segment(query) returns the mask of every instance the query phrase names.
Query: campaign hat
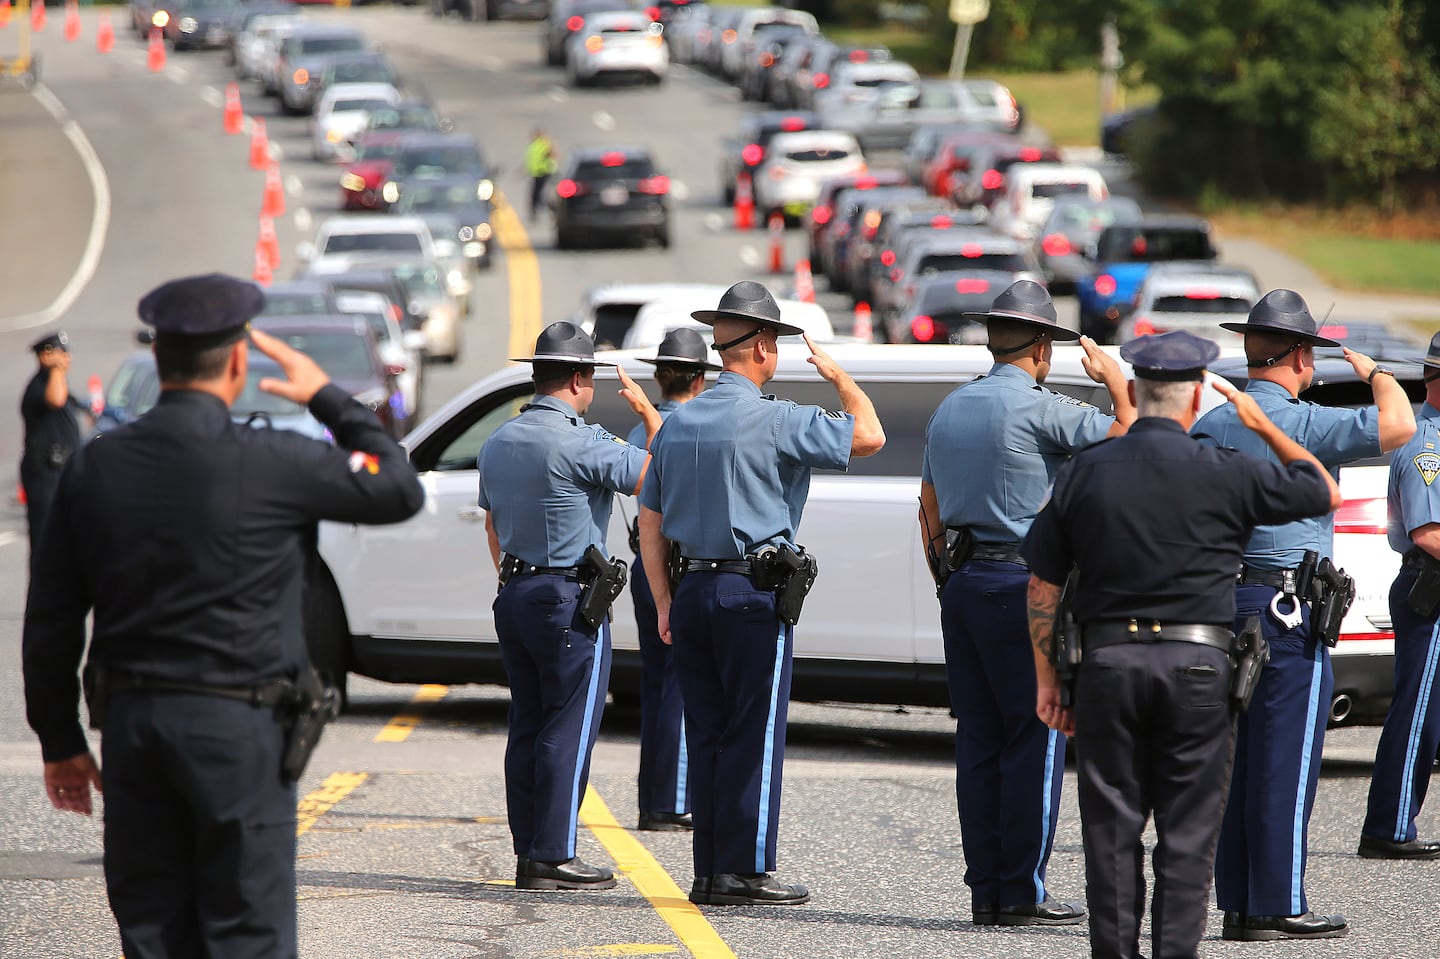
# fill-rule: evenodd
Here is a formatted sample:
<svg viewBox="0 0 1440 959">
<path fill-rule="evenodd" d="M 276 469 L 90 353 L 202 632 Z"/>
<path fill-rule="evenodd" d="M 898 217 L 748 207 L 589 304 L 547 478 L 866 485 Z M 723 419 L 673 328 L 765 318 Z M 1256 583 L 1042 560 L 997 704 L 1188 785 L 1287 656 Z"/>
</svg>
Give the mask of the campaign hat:
<svg viewBox="0 0 1440 959">
<path fill-rule="evenodd" d="M 994 300 L 988 313 L 963 313 L 964 318 L 982 323 L 992 319 L 1025 324 L 1040 328 L 1057 340 L 1078 340 L 1080 334 L 1060 325 L 1054 304 L 1048 291 L 1042 284 L 1029 280 L 1018 280 L 1013 283 Z"/>
<path fill-rule="evenodd" d="M 657 347 L 657 355 L 653 358 L 640 358 L 640 362 L 654 365 L 669 364 L 699 367 L 709 370 L 718 370 L 722 368 L 708 361 L 707 345 L 702 337 L 693 329 L 681 328 L 668 332 Z"/>
<path fill-rule="evenodd" d="M 742 281 L 733 285 L 723 293 L 716 309 L 693 311 L 691 317 L 709 326 L 722 319 L 733 319 L 751 322 L 769 327 L 779 335 L 796 335 L 804 332 L 800 327 L 780 321 L 780 308 L 770 291 L 762 284 L 752 281 Z"/>
<path fill-rule="evenodd" d="M 1252 307 L 1245 323 L 1227 322 L 1218 324 L 1222 329 L 1243 334 L 1251 332 L 1274 334 L 1293 337 L 1316 346 L 1329 347 L 1340 347 L 1340 342 L 1318 334 L 1318 326 L 1305 301 L 1298 293 L 1285 289 L 1275 289 L 1266 294 Z"/>
<path fill-rule="evenodd" d="M 568 321 L 557 321 L 544 328 L 537 338 L 533 357 L 511 358 L 512 361 L 534 363 L 547 362 L 571 365 L 598 366 L 615 366 L 615 363 L 596 361 L 594 341 L 582 328 Z"/>
</svg>

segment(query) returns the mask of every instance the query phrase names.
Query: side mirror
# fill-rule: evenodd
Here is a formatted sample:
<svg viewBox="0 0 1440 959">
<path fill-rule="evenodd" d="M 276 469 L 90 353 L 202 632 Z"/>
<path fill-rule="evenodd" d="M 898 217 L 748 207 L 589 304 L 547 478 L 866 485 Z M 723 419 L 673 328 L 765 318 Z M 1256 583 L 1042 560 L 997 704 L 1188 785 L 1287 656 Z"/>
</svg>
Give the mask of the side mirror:
<svg viewBox="0 0 1440 959">
<path fill-rule="evenodd" d="M 144 346 L 149 346 L 155 341 L 155 332 L 153 328 L 148 326 L 144 326 L 136 330 L 134 338 L 139 345 Z"/>
<path fill-rule="evenodd" d="M 412 352 L 421 353 L 425 351 L 427 344 L 427 340 L 425 335 L 422 331 L 416 330 L 409 330 L 402 333 L 402 344 L 407 351 Z"/>
</svg>

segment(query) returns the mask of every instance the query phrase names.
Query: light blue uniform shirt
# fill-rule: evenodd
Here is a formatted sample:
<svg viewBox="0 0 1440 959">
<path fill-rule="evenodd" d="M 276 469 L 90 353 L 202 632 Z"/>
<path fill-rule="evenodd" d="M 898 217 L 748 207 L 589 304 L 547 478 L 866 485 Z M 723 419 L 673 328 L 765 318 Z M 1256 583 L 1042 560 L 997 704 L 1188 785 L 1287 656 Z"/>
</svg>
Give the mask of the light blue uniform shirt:
<svg viewBox="0 0 1440 959">
<path fill-rule="evenodd" d="M 1390 547 L 1397 552 L 1404 553 L 1416 547 L 1409 534 L 1424 525 L 1440 522 L 1440 483 L 1435 482 L 1440 475 L 1440 410 L 1426 403 L 1417 414 L 1417 429 L 1413 437 L 1395 452 L 1391 462 L 1388 483 L 1388 523 L 1387 536 Z"/>
<path fill-rule="evenodd" d="M 928 424 L 921 478 L 934 486 L 942 523 L 948 527 L 970 527 L 979 542 L 1018 545 L 1025 537 L 1052 484 L 1056 473 L 1074 452 L 1105 438 L 1114 420 L 1091 405 L 1043 387 L 1027 371 L 1009 363 L 996 363 L 986 375 L 958 388 L 943 400 Z"/>
<path fill-rule="evenodd" d="M 1292 396 L 1283 386 L 1268 381 L 1251 379 L 1245 388 L 1264 413 L 1286 434 L 1314 455 L 1334 475 L 1342 464 L 1381 454 L 1378 413 L 1376 406 L 1354 409 L 1324 407 Z M 1322 559 L 1333 554 L 1333 513 L 1322 517 L 1303 519 L 1276 526 L 1258 526 L 1245 550 L 1244 565 L 1260 570 L 1279 570 L 1298 567 L 1306 550 L 1315 550 Z M 1235 449 L 1276 463 L 1278 459 L 1259 436 L 1240 423 L 1233 404 L 1226 403 L 1203 415 L 1192 428 L 1193 435 L 1205 434 L 1218 446 Z"/>
<path fill-rule="evenodd" d="M 538 396 L 515 418 L 499 426 L 482 447 L 478 457 L 479 481 L 478 505 L 491 513 L 502 550 L 530 564 L 549 567 L 578 566 L 588 545 L 596 545 L 604 551 L 614 492 L 632 494 L 642 474 L 647 457 L 644 448 L 632 446 L 599 426 L 588 424 L 565 402 L 549 396 Z"/>
<path fill-rule="evenodd" d="M 854 416 L 762 395 L 753 381 L 730 371 L 721 372 L 715 385 L 671 414 L 651 445 L 652 461 L 640 504 L 663 515 L 662 531 L 688 558 L 741 559 L 765 545 L 793 545 L 808 493 L 812 468 L 847 469 L 854 432 Z"/>
<path fill-rule="evenodd" d="M 642 449 L 646 449 L 647 441 L 645 424 L 641 421 L 628 435 L 627 440 L 629 444 Z M 667 398 L 654 405 L 661 416 L 662 421 L 668 417 L 670 413 L 679 408 L 681 404 L 676 400 Z"/>
</svg>

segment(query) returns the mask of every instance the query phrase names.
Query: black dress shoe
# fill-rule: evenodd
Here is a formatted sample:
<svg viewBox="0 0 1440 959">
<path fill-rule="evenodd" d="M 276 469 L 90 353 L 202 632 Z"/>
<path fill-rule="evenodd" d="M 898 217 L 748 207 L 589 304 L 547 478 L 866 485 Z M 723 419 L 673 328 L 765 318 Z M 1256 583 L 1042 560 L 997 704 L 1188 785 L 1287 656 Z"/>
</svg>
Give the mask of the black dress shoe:
<svg viewBox="0 0 1440 959">
<path fill-rule="evenodd" d="M 687 813 L 661 812 L 640 812 L 637 830 L 644 831 L 683 831 L 694 830 L 692 815 Z"/>
<path fill-rule="evenodd" d="M 1426 841 L 1418 839 L 1405 842 L 1377 838 L 1362 834 L 1357 853 L 1361 858 L 1378 859 L 1429 860 L 1440 859 L 1440 841 Z"/>
<path fill-rule="evenodd" d="M 1080 923 L 1085 917 L 1085 911 L 1079 907 L 1060 902 L 1047 894 L 1044 902 L 999 907 L 996 913 L 996 924 L 1003 926 L 1050 925 L 1070 925 Z"/>
<path fill-rule="evenodd" d="M 1232 931 L 1226 930 L 1222 938 L 1240 941 L 1268 941 L 1282 939 L 1311 939 L 1343 937 L 1348 934 L 1348 926 L 1343 915 L 1318 915 L 1312 911 L 1298 916 L 1248 916 L 1242 925 Z"/>
<path fill-rule="evenodd" d="M 692 902 L 709 905 L 795 905 L 809 902 L 810 894 L 803 884 L 783 884 L 767 873 L 752 874 L 717 874 L 708 878 L 704 887 L 701 880 L 697 879 L 689 897 Z"/>
<path fill-rule="evenodd" d="M 998 921 L 998 905 L 994 903 L 984 903 L 972 902 L 972 921 L 974 925 L 996 925 Z"/>
<path fill-rule="evenodd" d="M 592 866 L 577 857 L 559 862 L 545 862 L 521 857 L 517 861 L 516 888 L 523 890 L 599 890 L 613 888 L 616 884 L 613 872 L 607 868 Z"/>
<path fill-rule="evenodd" d="M 708 903 L 708 898 L 711 883 L 709 877 L 696 877 L 692 884 L 692 888 L 688 897 L 691 902 L 699 904 L 703 904 Z"/>
</svg>

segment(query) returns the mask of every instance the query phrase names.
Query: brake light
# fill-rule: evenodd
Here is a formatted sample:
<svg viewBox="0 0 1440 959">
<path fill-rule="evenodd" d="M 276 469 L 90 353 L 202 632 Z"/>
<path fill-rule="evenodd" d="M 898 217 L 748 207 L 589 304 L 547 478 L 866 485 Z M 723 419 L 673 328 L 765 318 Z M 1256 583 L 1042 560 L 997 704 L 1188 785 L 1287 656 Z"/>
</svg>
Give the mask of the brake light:
<svg viewBox="0 0 1440 959">
<path fill-rule="evenodd" d="M 1040 160 L 1042 156 L 1042 151 L 1038 148 L 1032 147 L 1022 148 L 1019 152 L 1019 159 L 1024 162 L 1035 162 Z"/>
<path fill-rule="evenodd" d="M 953 226 L 953 221 L 949 216 L 943 215 L 936 215 L 930 222 L 931 227 L 937 229 L 947 229 Z"/>
<path fill-rule="evenodd" d="M 767 51 L 761 54 L 758 59 L 759 65 L 763 68 L 768 68 L 774 65 L 775 60 L 774 55 Z"/>
<path fill-rule="evenodd" d="M 869 55 L 867 51 L 858 49 L 849 51 L 848 58 L 851 63 L 862 63 L 868 61 Z"/>
<path fill-rule="evenodd" d="M 606 167 L 614 167 L 623 165 L 625 161 L 625 154 L 619 151 L 611 151 L 602 155 L 601 160 L 601 164 Z"/>
<path fill-rule="evenodd" d="M 852 189 L 869 190 L 876 188 L 879 184 L 876 178 L 872 176 L 860 176 L 855 179 L 852 185 Z"/>
<path fill-rule="evenodd" d="M 823 89 L 829 87 L 830 79 L 828 73 L 815 73 L 812 78 L 812 84 L 817 89 Z"/>
<path fill-rule="evenodd" d="M 981 279 L 967 279 L 957 281 L 955 287 L 957 292 L 964 294 L 978 294 L 988 292 L 990 285 L 988 281 Z"/>
<path fill-rule="evenodd" d="M 585 46 L 586 50 L 592 53 L 599 52 L 603 47 L 604 43 L 602 38 L 598 35 L 593 35 L 585 40 Z"/>
<path fill-rule="evenodd" d="M 742 150 L 742 159 L 745 164 L 749 166 L 756 166 L 763 160 L 764 154 L 764 149 L 758 144 L 751 143 L 745 146 Z"/>
<path fill-rule="evenodd" d="M 979 244 L 972 243 L 963 245 L 960 252 L 963 257 L 968 258 L 977 258 L 983 255 L 983 247 Z"/>
<path fill-rule="evenodd" d="M 880 254 L 880 261 L 885 267 L 893 266 L 896 260 L 896 255 L 893 250 L 887 249 Z"/>
<path fill-rule="evenodd" d="M 1217 299 L 1221 296 L 1217 290 L 1203 289 L 1187 291 L 1186 296 L 1187 299 L 1201 300 L 1213 300 Z"/>
<path fill-rule="evenodd" d="M 646 15 L 653 21 L 659 21 L 661 12 L 657 6 L 648 6 L 645 10 Z"/>
<path fill-rule="evenodd" d="M 981 185 L 984 190 L 998 190 L 1002 188 L 1004 184 L 1004 177 L 1000 172 L 994 169 L 989 169 L 983 173 L 981 180 Z"/>
<path fill-rule="evenodd" d="M 640 193 L 651 195 L 663 195 L 669 192 L 670 182 L 666 176 L 657 174 L 640 181 L 637 188 Z"/>
<path fill-rule="evenodd" d="M 891 269 L 888 275 L 892 282 L 899 282 L 903 275 L 903 273 L 901 269 L 897 267 Z"/>
<path fill-rule="evenodd" d="M 781 124 L 781 130 L 788 132 L 804 131 L 805 127 L 805 122 L 802 117 L 790 116 L 782 119 Z"/>
<path fill-rule="evenodd" d="M 1153 323 L 1146 317 L 1140 317 L 1135 321 L 1134 328 L 1134 336 L 1139 336 L 1150 335 L 1156 333 L 1157 329 Z"/>
<path fill-rule="evenodd" d="M 578 183 L 571 179 L 563 179 L 557 185 L 556 190 L 558 195 L 563 199 L 571 199 L 579 193 Z"/>
<path fill-rule="evenodd" d="M 938 326 L 933 318 L 927 315 L 919 315 L 911 320 L 911 329 L 914 339 L 920 343 L 928 343 L 935 339 Z"/>
<path fill-rule="evenodd" d="M 832 216 L 832 209 L 828 206 L 817 206 L 811 210 L 811 219 L 813 224 L 822 226 L 829 222 Z"/>
<path fill-rule="evenodd" d="M 1042 242 L 1042 249 L 1049 256 L 1056 257 L 1069 255 L 1072 250 L 1069 240 L 1064 234 L 1057 233 L 1046 236 Z"/>
<path fill-rule="evenodd" d="M 572 32 L 580 30 L 583 26 L 585 21 L 583 17 L 578 15 L 573 15 L 566 20 L 567 29 Z"/>
<path fill-rule="evenodd" d="M 1116 292 L 1118 285 L 1114 277 L 1108 274 L 1101 274 L 1094 279 L 1094 289 L 1097 295 L 1104 297 L 1110 297 Z"/>
<path fill-rule="evenodd" d="M 1335 515 L 1334 528 L 1335 533 L 1358 534 L 1387 534 L 1388 508 L 1387 500 L 1381 497 L 1366 499 L 1351 499 L 1343 501 Z"/>
<path fill-rule="evenodd" d="M 1345 339 L 1348 335 L 1348 329 L 1346 325 L 1342 324 L 1327 324 L 1321 326 L 1318 331 L 1319 336 L 1335 339 Z"/>
</svg>

